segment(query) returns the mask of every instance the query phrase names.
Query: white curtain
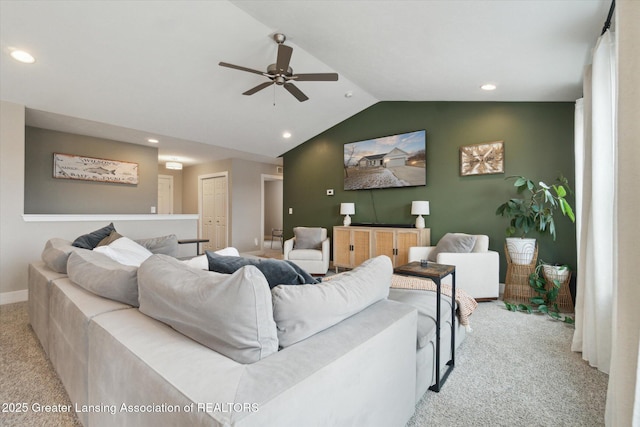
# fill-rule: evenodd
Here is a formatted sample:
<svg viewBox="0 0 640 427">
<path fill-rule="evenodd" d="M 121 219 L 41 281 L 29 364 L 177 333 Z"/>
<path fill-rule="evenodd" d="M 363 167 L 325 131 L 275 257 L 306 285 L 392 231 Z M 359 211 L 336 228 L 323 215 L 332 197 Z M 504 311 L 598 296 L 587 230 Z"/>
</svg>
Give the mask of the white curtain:
<svg viewBox="0 0 640 427">
<path fill-rule="evenodd" d="M 576 307 L 576 326 L 571 349 L 582 353 L 582 357 L 591 365 L 609 374 L 612 346 L 612 314 L 615 283 L 614 260 L 615 168 L 616 83 L 615 39 L 608 30 L 599 39 L 594 50 L 592 64 L 584 73 L 584 98 L 576 103 L 576 127 L 582 122 L 582 130 L 576 129 L 575 137 L 576 171 L 576 193 L 578 261 Z"/>
</svg>

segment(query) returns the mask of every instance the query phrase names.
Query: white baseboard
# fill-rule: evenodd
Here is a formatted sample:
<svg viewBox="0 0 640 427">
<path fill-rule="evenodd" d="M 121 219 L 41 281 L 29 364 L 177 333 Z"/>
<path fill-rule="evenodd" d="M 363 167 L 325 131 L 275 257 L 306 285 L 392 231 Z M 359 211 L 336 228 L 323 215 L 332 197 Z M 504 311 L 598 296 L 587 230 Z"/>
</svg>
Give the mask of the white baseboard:
<svg viewBox="0 0 640 427">
<path fill-rule="evenodd" d="M 19 290 L 21 291 L 6 292 L 0 293 L 0 305 L 2 305 L 20 302 L 27 301 L 28 299 L 28 290 Z"/>
</svg>

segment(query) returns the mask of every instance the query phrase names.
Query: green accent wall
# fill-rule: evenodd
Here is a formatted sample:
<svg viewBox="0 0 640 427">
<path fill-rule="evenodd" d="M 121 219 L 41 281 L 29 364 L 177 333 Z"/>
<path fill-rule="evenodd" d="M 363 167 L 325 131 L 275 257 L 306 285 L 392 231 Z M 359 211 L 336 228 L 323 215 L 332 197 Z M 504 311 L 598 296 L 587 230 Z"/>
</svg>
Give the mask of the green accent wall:
<svg viewBox="0 0 640 427">
<path fill-rule="evenodd" d="M 430 200 L 431 215 L 425 217 L 426 226 L 431 229 L 431 242 L 434 246 L 447 231 L 489 235 L 491 249 L 501 253 L 501 282 L 505 275 L 504 240 L 508 219 L 494 215 L 497 206 L 516 194 L 510 181 L 505 181 L 505 177 L 522 174 L 535 181 L 542 180 L 550 184 L 561 172 L 569 178 L 570 184 L 574 185 L 574 103 L 485 102 L 380 102 L 331 128 L 284 154 L 284 187 L 283 201 L 285 238 L 291 237 L 294 226 L 316 226 L 327 227 L 331 236 L 333 226 L 342 224 L 343 217 L 339 213 L 340 202 L 355 202 L 356 214 L 352 216 L 352 222 L 368 222 L 414 224 L 416 217 L 409 214 L 412 200 Z M 427 185 L 420 187 L 343 191 L 343 144 L 421 129 L 425 129 L 427 136 Z M 459 146 L 503 140 L 505 147 L 505 174 L 463 177 L 459 175 Z M 558 238 L 555 242 L 550 237 L 532 233 L 539 241 L 539 258 L 549 262 L 565 263 L 575 270 L 576 260 L 575 224 L 561 216 L 556 222 Z M 326 196 L 326 189 L 334 189 L 335 196 Z M 569 201 L 574 207 L 574 198 L 570 196 Z"/>
</svg>

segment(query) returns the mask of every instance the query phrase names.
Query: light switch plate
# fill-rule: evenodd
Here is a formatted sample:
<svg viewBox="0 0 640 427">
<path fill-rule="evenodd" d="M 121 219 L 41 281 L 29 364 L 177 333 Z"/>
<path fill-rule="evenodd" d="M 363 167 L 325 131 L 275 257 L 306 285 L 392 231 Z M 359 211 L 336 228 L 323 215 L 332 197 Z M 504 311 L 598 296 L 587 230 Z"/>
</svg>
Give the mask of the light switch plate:
<svg viewBox="0 0 640 427">
<path fill-rule="evenodd" d="M 334 190 L 332 189 L 328 189 L 327 188 L 326 193 L 329 196 L 333 196 L 334 194 Z"/>
</svg>

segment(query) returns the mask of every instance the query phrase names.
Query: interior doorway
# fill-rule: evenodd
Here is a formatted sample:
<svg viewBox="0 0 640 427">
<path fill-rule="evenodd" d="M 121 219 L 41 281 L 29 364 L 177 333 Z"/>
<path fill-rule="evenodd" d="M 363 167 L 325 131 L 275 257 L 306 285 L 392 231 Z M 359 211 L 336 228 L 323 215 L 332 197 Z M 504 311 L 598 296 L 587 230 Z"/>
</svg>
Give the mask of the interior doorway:
<svg viewBox="0 0 640 427">
<path fill-rule="evenodd" d="M 228 175 L 226 171 L 222 173 L 199 176 L 199 195 L 200 237 L 210 241 L 202 244 L 203 250 L 209 250 L 214 251 L 222 249 L 228 246 Z"/>
<path fill-rule="evenodd" d="M 271 239 L 272 229 L 283 229 L 283 175 L 272 175 L 262 174 L 261 207 L 261 248 L 265 249 L 265 241 L 270 242 L 266 247 L 276 249 L 276 244 L 280 250 L 281 240 L 277 237 L 271 245 Z"/>
<path fill-rule="evenodd" d="M 173 214 L 173 204 L 173 176 L 169 175 L 158 175 L 158 203 L 157 214 Z"/>
</svg>

